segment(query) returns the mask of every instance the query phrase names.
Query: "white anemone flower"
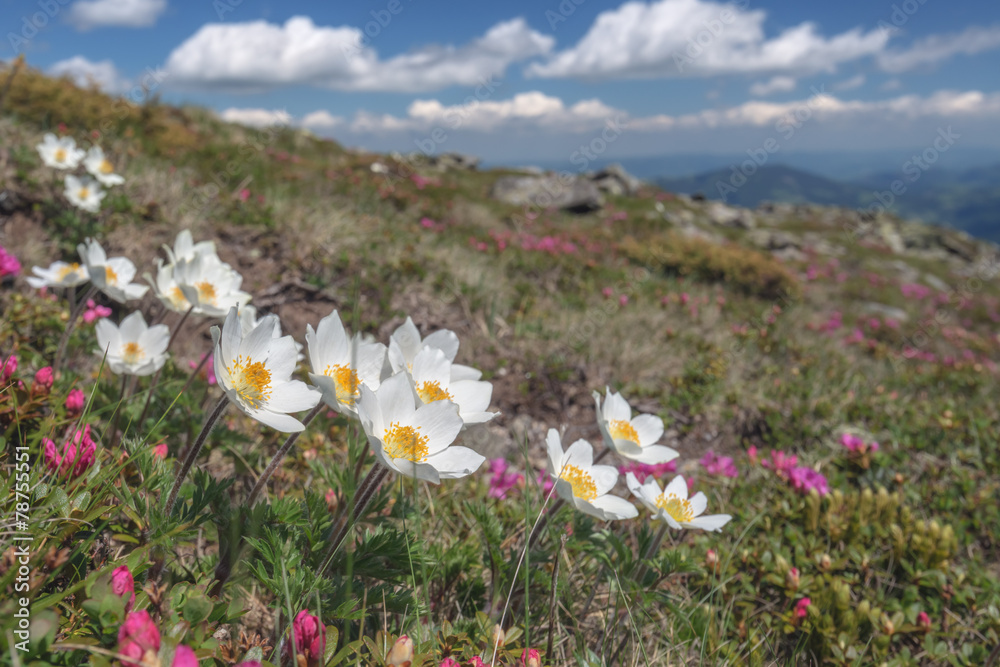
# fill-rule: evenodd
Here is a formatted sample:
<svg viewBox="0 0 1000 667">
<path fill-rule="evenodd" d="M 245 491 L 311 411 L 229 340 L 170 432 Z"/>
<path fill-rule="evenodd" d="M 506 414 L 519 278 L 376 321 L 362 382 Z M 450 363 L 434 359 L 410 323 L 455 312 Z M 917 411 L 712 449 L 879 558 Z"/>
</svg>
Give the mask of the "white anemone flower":
<svg viewBox="0 0 1000 667">
<path fill-rule="evenodd" d="M 196 255 L 216 255 L 216 249 L 214 241 L 202 241 L 195 244 L 190 230 L 185 229 L 178 233 L 172 248 L 166 245 L 162 246 L 169 257 L 171 264 L 183 260 L 192 261 Z"/>
<path fill-rule="evenodd" d="M 89 277 L 86 267 L 78 263 L 71 263 L 56 261 L 47 268 L 36 266 L 31 269 L 37 277 L 28 277 L 27 282 L 34 288 L 72 287 L 88 281 Z"/>
<path fill-rule="evenodd" d="M 106 194 L 96 180 L 88 176 L 81 178 L 68 174 L 65 178 L 65 186 L 64 195 L 71 204 L 91 213 L 97 213 L 100 209 L 101 203 Z"/>
<path fill-rule="evenodd" d="M 218 325 L 211 328 L 214 344 L 214 370 L 217 380 L 233 404 L 250 417 L 281 432 L 301 432 L 306 427 L 297 419 L 288 414 L 311 409 L 318 404 L 321 394 L 301 381 L 290 379 L 296 367 L 294 342 L 291 336 L 273 337 L 276 315 L 267 316 L 245 337 L 240 326 L 237 308 L 232 306 L 220 331 Z"/>
<path fill-rule="evenodd" d="M 559 496 L 578 510 L 602 520 L 615 520 L 632 518 L 638 515 L 638 511 L 632 503 L 622 498 L 608 494 L 617 482 L 619 473 L 613 466 L 593 465 L 593 446 L 584 439 L 576 440 L 564 453 L 559 433 L 554 429 L 550 429 L 546 439 L 549 462 L 549 472 L 555 484 L 555 489 Z"/>
<path fill-rule="evenodd" d="M 96 240 L 87 238 L 84 243 L 78 245 L 78 251 L 93 284 L 110 298 L 120 303 L 140 298 L 148 291 L 149 287 L 131 282 L 136 275 L 136 267 L 131 261 L 124 257 L 118 257 L 108 258 L 103 248 Z"/>
<path fill-rule="evenodd" d="M 250 300 L 252 295 L 240 290 L 243 278 L 240 274 L 213 254 L 196 254 L 190 259 L 181 259 L 174 265 L 173 276 L 178 286 L 186 298 L 194 307 L 194 313 L 214 317 L 225 317 L 231 307 L 243 308 Z"/>
<path fill-rule="evenodd" d="M 155 294 L 167 309 L 180 313 L 186 312 L 190 309 L 191 305 L 177 283 L 174 277 L 174 265 L 170 263 L 165 263 L 158 257 L 157 262 L 157 272 L 155 280 L 147 273 L 143 275 L 152 286 Z"/>
<path fill-rule="evenodd" d="M 43 138 L 43 142 L 36 146 L 39 154 L 45 165 L 60 169 L 75 169 L 86 154 L 82 149 L 77 149 L 75 140 L 71 137 L 58 138 L 52 133 L 46 133 Z"/>
<path fill-rule="evenodd" d="M 141 313 L 137 311 L 127 316 L 119 326 L 115 326 L 109 319 L 103 318 L 97 322 L 95 330 L 99 348 L 94 352 L 100 357 L 104 358 L 106 353 L 106 363 L 115 374 L 146 376 L 150 375 L 161 369 L 167 358 L 166 352 L 170 338 L 169 328 L 164 323 L 148 327 Z"/>
<path fill-rule="evenodd" d="M 690 528 L 711 531 L 718 531 L 732 519 L 730 515 L 703 515 L 707 505 L 707 497 L 700 491 L 688 499 L 688 485 L 682 475 L 675 477 L 662 492 L 658 483 L 653 477 L 648 477 L 642 485 L 633 473 L 628 473 L 626 479 L 629 489 L 654 515 L 654 519 L 661 519 L 674 529 Z"/>
<path fill-rule="evenodd" d="M 451 371 L 451 380 L 477 380 L 482 376 L 481 371 L 471 367 L 454 363 L 459 347 L 459 337 L 450 330 L 444 329 L 433 332 L 425 338 L 421 338 L 420 334 L 411 318 L 407 317 L 406 321 L 391 334 L 388 350 L 388 360 L 393 374 L 405 370 L 412 371 L 413 363 L 416 356 L 425 346 L 443 350 L 448 361 L 452 362 Z"/>
<path fill-rule="evenodd" d="M 114 173 L 114 166 L 106 157 L 102 149 L 98 146 L 92 146 L 87 153 L 84 161 L 84 165 L 87 171 L 92 175 L 104 186 L 109 187 L 122 184 L 125 180 L 121 175 Z"/>
<path fill-rule="evenodd" d="M 493 387 L 490 382 L 475 380 L 454 380 L 451 371 L 452 365 L 443 350 L 432 347 L 424 347 L 415 357 L 413 362 L 411 376 L 416 394 L 425 405 L 441 400 L 451 400 L 459 406 L 460 415 L 466 425 L 485 423 L 500 414 L 487 411 L 491 400 Z"/>
<path fill-rule="evenodd" d="M 641 414 L 632 419 L 630 404 L 618 393 L 612 393 L 607 387 L 603 407 L 599 392 L 593 392 L 596 408 L 598 424 L 606 445 L 625 458 L 647 464 L 661 464 L 678 457 L 678 452 L 671 448 L 654 444 L 662 437 L 664 430 L 663 421 L 655 415 Z"/>
<path fill-rule="evenodd" d="M 460 478 L 475 472 L 485 461 L 484 457 L 467 447 L 451 445 L 463 426 L 458 406 L 450 401 L 440 401 L 417 407 L 410 381 L 405 374 L 401 373 L 384 380 L 376 393 L 362 383 L 357 405 L 359 417 L 374 452 L 380 462 L 397 473 L 437 484 L 440 480 Z"/>
<path fill-rule="evenodd" d="M 380 343 L 364 340 L 359 333 L 350 338 L 337 312 L 335 309 L 331 314 L 321 319 L 315 331 L 307 323 L 306 339 L 312 371 L 309 376 L 313 384 L 322 391 L 325 403 L 334 410 L 346 415 L 357 413 L 357 402 L 363 385 L 376 392 L 380 385 L 380 378 L 386 355 L 386 346 Z"/>
</svg>

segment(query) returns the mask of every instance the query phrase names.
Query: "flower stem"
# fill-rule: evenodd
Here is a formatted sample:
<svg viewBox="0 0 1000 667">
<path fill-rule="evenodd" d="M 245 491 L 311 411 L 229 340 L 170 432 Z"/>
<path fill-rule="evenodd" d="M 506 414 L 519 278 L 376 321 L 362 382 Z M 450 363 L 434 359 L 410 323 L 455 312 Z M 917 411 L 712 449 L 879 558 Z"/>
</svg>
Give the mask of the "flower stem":
<svg viewBox="0 0 1000 667">
<path fill-rule="evenodd" d="M 261 474 L 251 492 L 247 501 L 247 507 L 252 508 L 256 503 L 263 491 L 269 479 L 276 470 L 284 458 L 294 445 L 298 437 L 304 432 L 304 428 L 303 431 L 290 433 L 282 447 L 275 454 L 265 470 Z M 312 410 L 302 422 L 307 427 L 326 406 L 321 400 Z"/>
<path fill-rule="evenodd" d="M 151 398 L 160 378 L 164 365 L 156 371 L 151 381 L 148 389 L 145 403 L 137 423 L 140 428 L 147 414 L 151 402 Z M 193 310 L 194 306 L 191 306 L 184 314 L 176 326 L 169 339 L 165 353 L 169 350 L 177 334 Z"/>
<path fill-rule="evenodd" d="M 53 365 L 53 369 L 57 371 L 60 369 L 67 345 L 71 334 L 77 321 L 82 313 L 88 300 L 92 298 L 96 293 L 98 289 L 96 286 L 92 285 L 76 306 L 72 309 L 65 329 L 61 337 Z"/>
<path fill-rule="evenodd" d="M 179 472 L 178 472 L 173 486 L 167 500 L 165 513 L 169 516 L 172 511 L 182 484 L 203 447 L 208 435 L 229 404 L 229 397 L 224 394 L 208 417 L 202 429 L 186 457 Z"/>
<path fill-rule="evenodd" d="M 349 530 L 358 520 L 371 501 L 382 482 L 389 473 L 389 469 L 377 461 L 357 489 L 352 503 L 353 507 L 344 508 L 334 525 L 334 532 L 328 548 L 323 558 L 319 576 L 322 577 L 331 563 L 336 552 L 346 537 Z"/>
</svg>

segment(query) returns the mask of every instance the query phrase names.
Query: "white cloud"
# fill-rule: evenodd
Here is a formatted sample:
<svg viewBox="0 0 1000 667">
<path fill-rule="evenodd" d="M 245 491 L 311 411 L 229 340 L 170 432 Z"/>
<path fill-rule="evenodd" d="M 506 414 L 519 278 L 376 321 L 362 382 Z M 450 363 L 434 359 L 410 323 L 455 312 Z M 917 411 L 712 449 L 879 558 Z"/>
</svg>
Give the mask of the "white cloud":
<svg viewBox="0 0 1000 667">
<path fill-rule="evenodd" d="M 562 132 L 576 132 L 585 131 L 620 116 L 624 118 L 626 114 L 595 99 L 582 101 L 567 107 L 561 99 L 536 91 L 517 94 L 509 100 L 487 100 L 470 104 L 445 106 L 436 100 L 418 100 L 409 105 L 405 119 L 389 115 L 357 114 L 349 127 L 353 132 L 370 133 L 409 131 L 424 131 L 439 127 L 448 132 L 461 129 L 483 132 L 490 132 L 502 129 L 544 129 Z"/>
<path fill-rule="evenodd" d="M 129 87 L 130 82 L 120 74 L 112 61 L 108 60 L 93 62 L 82 56 L 77 55 L 71 58 L 60 61 L 54 64 L 47 70 L 49 74 L 58 77 L 67 76 L 79 87 L 86 88 L 95 85 L 101 90 L 107 93 L 121 93 Z"/>
<path fill-rule="evenodd" d="M 916 41 L 909 49 L 888 52 L 881 54 L 878 61 L 883 70 L 892 73 L 905 72 L 921 66 L 933 65 L 959 54 L 971 55 L 1000 48 L 1000 24 L 989 27 L 971 27 L 962 32 L 945 35 L 932 35 Z"/>
<path fill-rule="evenodd" d="M 902 87 L 902 83 L 898 78 L 894 78 L 886 81 L 880 86 L 880 90 L 885 91 L 891 91 L 898 90 Z"/>
<path fill-rule="evenodd" d="M 154 25 L 167 7 L 167 0 L 78 0 L 69 8 L 68 21 L 77 29 L 83 31 L 102 26 L 147 27 Z"/>
<path fill-rule="evenodd" d="M 838 64 L 877 54 L 883 50 L 890 36 L 887 32 L 876 30 L 866 33 L 856 28 L 829 38 L 819 35 L 815 24 L 807 22 L 786 29 L 774 37 L 766 37 L 763 27 L 767 12 L 759 9 L 751 10 L 705 0 L 659 0 L 650 3 L 631 1 L 599 15 L 587 33 L 575 46 L 552 55 L 547 62 L 533 64 L 527 68 L 527 74 L 541 77 L 622 78 L 646 78 L 713 75 L 739 73 L 748 74 L 774 73 L 797 74 L 834 71 Z"/>
<path fill-rule="evenodd" d="M 864 74 L 858 74 L 858 75 L 836 83 L 831 86 L 832 89 L 836 91 L 845 91 L 858 88 L 864 85 L 866 81 L 866 78 Z"/>
<path fill-rule="evenodd" d="M 339 126 L 344 123 L 344 118 L 338 116 L 334 116 L 325 110 L 318 110 L 308 114 L 301 120 L 300 125 L 307 128 L 317 130 L 328 130 Z"/>
<path fill-rule="evenodd" d="M 194 86 L 250 91 L 300 84 L 355 91 L 423 92 L 455 85 L 476 86 L 493 77 L 501 77 L 511 63 L 548 53 L 554 44 L 553 38 L 531 30 L 523 19 L 518 18 L 495 25 L 483 35 L 460 47 L 431 45 L 381 61 L 376 51 L 361 44 L 367 37 L 360 29 L 348 26 L 334 27 L 316 26 L 310 18 L 297 15 L 281 25 L 260 21 L 241 23 L 205 25 L 170 54 L 166 68 L 178 83 Z"/>
<path fill-rule="evenodd" d="M 293 117 L 285 110 L 270 110 L 258 108 L 228 108 L 219 114 L 223 120 L 252 127 L 264 127 L 278 125 L 290 125 Z"/>
<path fill-rule="evenodd" d="M 757 82 L 750 87 L 750 93 L 757 97 L 762 97 L 770 95 L 776 92 L 787 92 L 793 90 L 796 86 L 797 82 L 795 78 L 786 76 L 776 76 L 765 82 Z"/>
</svg>

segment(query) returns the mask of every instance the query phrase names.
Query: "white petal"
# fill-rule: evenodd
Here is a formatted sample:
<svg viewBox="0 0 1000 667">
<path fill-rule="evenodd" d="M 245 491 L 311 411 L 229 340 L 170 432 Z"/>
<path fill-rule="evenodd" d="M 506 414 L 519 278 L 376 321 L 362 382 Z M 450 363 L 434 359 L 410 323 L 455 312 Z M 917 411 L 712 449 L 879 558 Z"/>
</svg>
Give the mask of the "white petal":
<svg viewBox="0 0 1000 667">
<path fill-rule="evenodd" d="M 314 368 L 315 372 L 322 373 L 327 365 L 350 365 L 351 345 L 344 326 L 337 310 L 335 310 L 319 321 L 316 333 L 320 360 L 322 368 Z"/>
<path fill-rule="evenodd" d="M 664 495 L 668 496 L 673 495 L 685 501 L 688 497 L 688 489 L 686 481 L 682 475 L 675 476 L 664 490 Z"/>
<path fill-rule="evenodd" d="M 620 393 L 609 393 L 605 398 L 603 409 L 604 418 L 608 421 L 624 421 L 628 422 L 631 418 L 631 409 L 627 401 L 622 397 Z"/>
<path fill-rule="evenodd" d="M 266 409 L 260 410 L 249 409 L 237 403 L 250 417 L 280 432 L 288 433 L 304 431 L 305 427 L 300 421 L 290 415 L 271 411 Z"/>
<path fill-rule="evenodd" d="M 671 448 L 660 445 L 649 445 L 651 446 L 642 447 L 640 451 L 637 455 L 630 458 L 639 462 L 652 465 L 669 462 L 679 456 L 678 452 Z"/>
<path fill-rule="evenodd" d="M 227 315 L 222 329 L 221 344 L 220 349 L 223 360 L 226 365 L 233 363 L 239 352 L 242 340 L 242 334 L 238 316 L 238 310 L 234 306 Z"/>
<path fill-rule="evenodd" d="M 294 380 L 280 383 L 272 387 L 271 393 L 266 404 L 268 410 L 287 413 L 298 412 L 311 409 L 317 405 L 321 397 L 321 393 L 313 389 L 301 381 Z"/>
<path fill-rule="evenodd" d="M 459 340 L 457 335 L 453 332 L 449 330 L 440 330 L 434 332 L 421 341 L 423 345 L 442 350 L 449 362 L 455 360 L 459 346 Z"/>
<path fill-rule="evenodd" d="M 251 359 L 255 362 L 261 362 L 268 358 L 268 351 L 271 346 L 272 340 L 272 333 L 274 325 L 273 319 L 277 316 L 270 315 L 262 319 L 258 325 L 248 336 L 244 337 L 239 346 L 238 355 L 242 357 L 244 361 Z"/>
<path fill-rule="evenodd" d="M 638 511 L 632 503 L 622 498 L 612 495 L 603 495 L 590 501 L 592 505 L 603 513 L 603 518 L 607 520 L 617 520 L 638 517 Z"/>
<path fill-rule="evenodd" d="M 272 381 L 284 381 L 291 377 L 297 366 L 297 350 L 294 339 L 290 336 L 284 336 L 279 338 L 271 338 L 266 354 L 267 358 L 266 365 L 272 374 Z"/>
<path fill-rule="evenodd" d="M 663 434 L 664 430 L 664 425 L 662 419 L 657 416 L 648 414 L 641 414 L 631 420 L 631 424 L 637 433 L 639 440 L 639 444 L 644 447 L 654 444 L 659 441 Z"/>
<path fill-rule="evenodd" d="M 590 467 L 590 474 L 594 481 L 598 496 L 608 493 L 617 483 L 619 476 L 618 470 L 614 466 L 597 465 Z"/>
<path fill-rule="evenodd" d="M 393 459 L 393 467 L 401 474 L 408 477 L 415 478 L 439 485 L 441 477 L 436 468 L 428 463 L 413 462 L 407 459 Z"/>
<path fill-rule="evenodd" d="M 101 318 L 97 323 L 95 327 L 95 331 L 100 351 L 103 356 L 104 351 L 109 349 L 116 352 L 121 346 L 121 337 L 118 329 L 108 318 Z"/>
<path fill-rule="evenodd" d="M 486 412 L 491 400 L 493 387 L 490 382 L 480 381 L 459 381 L 451 383 L 448 389 L 454 400 L 460 407 L 464 417 L 465 413 Z"/>
<path fill-rule="evenodd" d="M 465 380 L 479 380 L 482 375 L 481 371 L 473 367 L 460 364 L 452 364 L 451 371 L 451 381 L 453 382 Z"/>
<path fill-rule="evenodd" d="M 720 531 L 722 527 L 730 521 L 732 517 L 729 515 L 709 515 L 695 518 L 690 521 L 683 524 L 686 527 L 695 528 L 710 531 Z"/>
<path fill-rule="evenodd" d="M 691 507 L 692 515 L 696 517 L 704 513 L 704 512 L 707 507 L 707 498 L 704 493 L 698 492 L 689 499 Z"/>
<path fill-rule="evenodd" d="M 466 476 L 473 473 L 480 468 L 485 461 L 485 457 L 466 447 L 458 446 L 452 446 L 435 455 L 428 457 L 427 462 L 437 470 L 441 479 L 454 479 Z"/>
<path fill-rule="evenodd" d="M 414 358 L 412 366 L 412 375 L 415 382 L 419 386 L 426 382 L 437 383 L 440 388 L 447 389 L 450 378 L 450 363 L 442 350 L 431 347 L 424 347 Z"/>
<path fill-rule="evenodd" d="M 406 321 L 395 330 L 391 336 L 390 347 L 392 342 L 395 342 L 399 349 L 400 356 L 403 361 L 404 365 L 411 363 L 413 359 L 419 351 L 421 346 L 421 338 L 418 330 L 410 317 L 407 317 Z"/>
<path fill-rule="evenodd" d="M 409 423 L 420 430 L 420 434 L 428 438 L 428 454 L 433 455 L 448 447 L 455 439 L 463 425 L 457 405 L 449 401 L 437 401 L 421 406 L 413 415 Z"/>
<path fill-rule="evenodd" d="M 547 451 L 549 460 L 549 474 L 558 475 L 562 464 L 563 452 L 561 441 L 558 431 L 551 427 L 547 433 L 546 440 Z"/>
<path fill-rule="evenodd" d="M 130 342 L 138 342 L 141 334 L 147 330 L 147 326 L 140 311 L 134 311 L 122 320 L 119 329 L 123 341 Z"/>
<path fill-rule="evenodd" d="M 562 466 L 573 465 L 586 470 L 592 466 L 593 462 L 593 447 L 589 442 L 583 439 L 579 439 L 568 447 L 562 461 Z"/>
<path fill-rule="evenodd" d="M 408 423 L 416 408 L 412 385 L 408 375 L 404 373 L 399 373 L 382 382 L 377 392 L 377 397 L 385 427 L 394 422 Z"/>
</svg>

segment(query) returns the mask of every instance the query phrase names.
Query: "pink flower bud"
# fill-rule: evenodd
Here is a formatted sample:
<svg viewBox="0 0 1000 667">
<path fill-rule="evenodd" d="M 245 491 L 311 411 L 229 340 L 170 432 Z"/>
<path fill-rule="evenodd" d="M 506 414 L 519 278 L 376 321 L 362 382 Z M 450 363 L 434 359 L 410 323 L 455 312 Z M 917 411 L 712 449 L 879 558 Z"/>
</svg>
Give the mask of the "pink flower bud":
<svg viewBox="0 0 1000 667">
<path fill-rule="evenodd" d="M 526 649 L 522 654 L 521 658 L 522 664 L 526 667 L 541 667 L 541 660 L 539 651 L 536 649 Z"/>
<path fill-rule="evenodd" d="M 145 656 L 149 655 L 154 659 L 160 647 L 160 635 L 147 610 L 129 613 L 119 631 L 117 652 L 130 660 L 123 660 L 123 664 L 129 667 L 139 667 Z"/>
<path fill-rule="evenodd" d="M 49 365 L 38 370 L 35 375 L 32 390 L 42 394 L 46 394 L 51 390 L 54 380 L 53 370 Z"/>
<path fill-rule="evenodd" d="M 919 628 L 925 632 L 929 632 L 932 628 L 932 624 L 931 620 L 929 616 L 926 612 L 922 611 L 918 613 L 916 620 L 916 624 Z"/>
<path fill-rule="evenodd" d="M 811 603 L 811 599 L 807 597 L 801 599 L 796 603 L 794 615 L 796 619 L 800 620 L 805 618 L 807 615 L 807 610 Z"/>
<path fill-rule="evenodd" d="M 292 663 L 309 667 L 318 667 L 324 655 L 326 632 L 325 627 L 320 621 L 318 617 L 310 614 L 307 610 L 301 610 L 292 623 L 292 630 L 294 642 L 294 648 L 291 639 L 286 645 L 288 654 L 293 657 Z"/>
<path fill-rule="evenodd" d="M 386 662 L 393 667 L 410 667 L 413 657 L 413 641 L 407 635 L 403 635 L 398 638 L 393 646 L 390 650 Z"/>
<path fill-rule="evenodd" d="M 18 366 L 18 360 L 15 354 L 11 354 L 6 360 L 0 373 L 0 383 L 5 385 L 9 382 L 16 371 Z"/>
<path fill-rule="evenodd" d="M 628 304 L 629 300 L 629 296 L 622 294 L 624 295 L 620 295 L 618 301 L 620 306 L 624 306 Z"/>
<path fill-rule="evenodd" d="M 792 566 L 786 575 L 786 585 L 793 590 L 797 590 L 800 585 L 800 573 L 798 569 Z"/>
<path fill-rule="evenodd" d="M 450 657 L 443 660 L 438 667 L 461 667 L 461 664 L 456 660 Z"/>
<path fill-rule="evenodd" d="M 75 388 L 68 393 L 64 406 L 68 414 L 73 416 L 78 415 L 82 412 L 85 404 L 85 396 L 82 390 Z"/>
<path fill-rule="evenodd" d="M 111 589 L 114 594 L 120 597 L 127 597 L 125 608 L 126 613 L 130 612 L 135 602 L 134 579 L 127 565 L 123 565 L 113 570 L 111 578 Z"/>
<path fill-rule="evenodd" d="M 613 289 L 610 287 L 606 287 L 602 289 L 602 295 L 606 298 L 610 298 L 613 294 Z"/>
<path fill-rule="evenodd" d="M 470 667 L 491 667 L 486 663 L 478 656 L 474 656 L 470 661 Z"/>
<path fill-rule="evenodd" d="M 152 447 L 153 455 L 161 459 L 165 459 L 168 453 L 168 448 L 166 442 L 162 442 Z"/>
<path fill-rule="evenodd" d="M 198 667 L 198 659 L 194 651 L 189 646 L 181 644 L 176 647 L 173 660 L 172 667 Z"/>
</svg>

